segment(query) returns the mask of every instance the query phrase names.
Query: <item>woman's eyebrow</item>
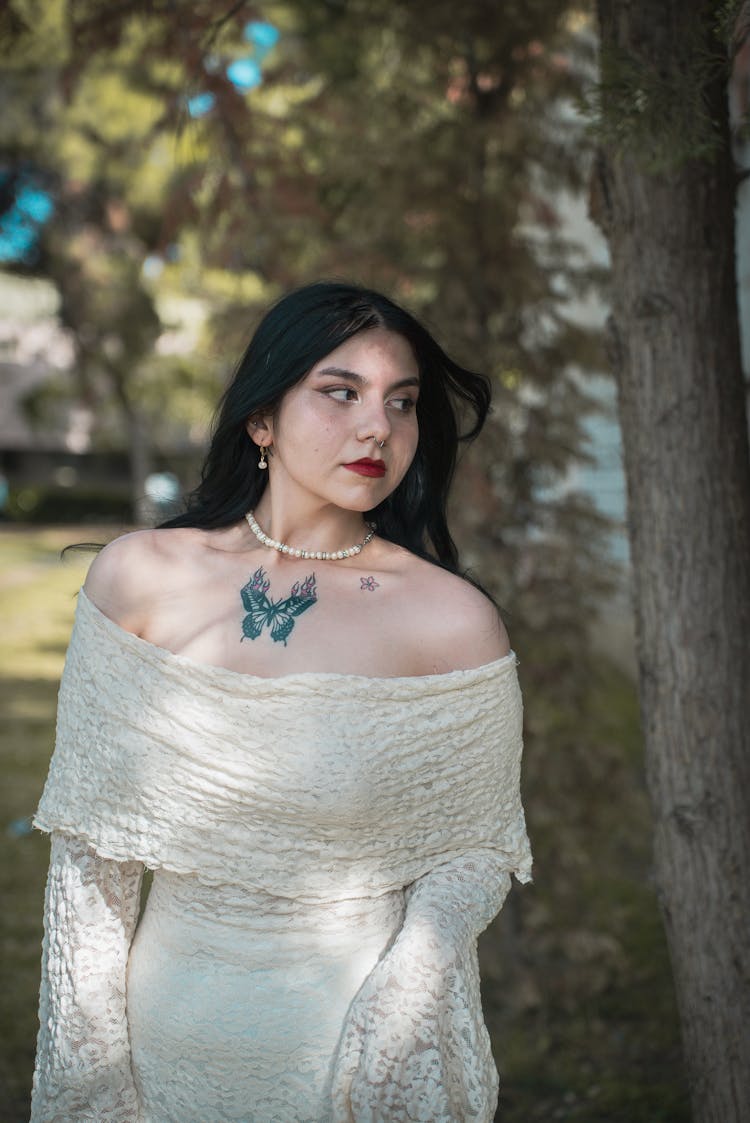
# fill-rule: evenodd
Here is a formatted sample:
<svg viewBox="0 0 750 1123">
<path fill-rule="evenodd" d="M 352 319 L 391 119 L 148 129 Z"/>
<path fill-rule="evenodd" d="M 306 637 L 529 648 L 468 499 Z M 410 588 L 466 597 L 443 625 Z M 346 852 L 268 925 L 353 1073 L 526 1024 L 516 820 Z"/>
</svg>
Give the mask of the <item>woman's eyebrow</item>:
<svg viewBox="0 0 750 1123">
<path fill-rule="evenodd" d="M 357 372 L 335 366 L 321 369 L 315 372 L 318 375 L 325 375 L 345 378 L 361 386 L 367 385 L 368 381 L 364 376 Z M 419 387 L 420 381 L 419 376 L 409 376 L 395 382 L 388 387 L 389 390 L 411 386 Z"/>
</svg>

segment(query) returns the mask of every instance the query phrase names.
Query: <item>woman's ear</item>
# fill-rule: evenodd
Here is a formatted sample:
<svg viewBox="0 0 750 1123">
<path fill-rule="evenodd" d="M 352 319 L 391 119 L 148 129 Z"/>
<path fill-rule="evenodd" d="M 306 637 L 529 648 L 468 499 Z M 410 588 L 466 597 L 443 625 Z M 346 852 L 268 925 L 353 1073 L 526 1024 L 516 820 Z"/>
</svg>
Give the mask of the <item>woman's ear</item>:
<svg viewBox="0 0 750 1123">
<path fill-rule="evenodd" d="M 253 441 L 259 446 L 268 444 L 268 438 L 271 433 L 271 428 L 264 417 L 258 413 L 250 416 L 246 422 L 246 430 Z"/>
</svg>

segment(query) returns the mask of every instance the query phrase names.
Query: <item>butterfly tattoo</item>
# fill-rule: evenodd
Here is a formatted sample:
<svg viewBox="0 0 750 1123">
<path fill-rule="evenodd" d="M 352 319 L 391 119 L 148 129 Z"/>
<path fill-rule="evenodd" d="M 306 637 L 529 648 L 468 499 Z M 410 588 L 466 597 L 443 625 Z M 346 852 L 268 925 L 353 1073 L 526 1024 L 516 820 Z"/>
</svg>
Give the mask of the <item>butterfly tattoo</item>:
<svg viewBox="0 0 750 1123">
<path fill-rule="evenodd" d="M 288 597 L 275 602 L 267 595 L 270 583 L 263 568 L 259 567 L 254 573 L 251 579 L 241 590 L 242 602 L 247 613 L 242 622 L 242 638 L 257 639 L 265 627 L 269 626 L 272 641 L 287 644 L 287 640 L 293 629 L 296 618 L 317 602 L 317 596 L 314 572 L 301 583 L 295 582 Z"/>
</svg>

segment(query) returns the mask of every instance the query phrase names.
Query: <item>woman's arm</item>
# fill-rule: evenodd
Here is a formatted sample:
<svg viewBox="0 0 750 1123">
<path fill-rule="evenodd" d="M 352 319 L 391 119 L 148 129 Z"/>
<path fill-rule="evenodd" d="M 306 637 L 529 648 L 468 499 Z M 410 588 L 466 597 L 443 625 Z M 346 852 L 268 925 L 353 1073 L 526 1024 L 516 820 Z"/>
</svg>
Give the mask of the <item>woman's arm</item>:
<svg viewBox="0 0 750 1123">
<path fill-rule="evenodd" d="M 473 851 L 428 873 L 406 889 L 406 918 L 395 940 L 366 981 L 351 1006 L 340 1043 L 333 1083 L 334 1116 L 336 1123 L 373 1123 L 385 1119 L 423 1118 L 434 1123 L 455 1123 L 456 1119 L 487 1123 L 493 1118 L 497 1102 L 498 1078 L 482 1014 L 476 946 L 477 937 L 501 908 L 511 885 L 507 858 L 495 851 Z"/>
<path fill-rule="evenodd" d="M 520 764 L 521 710 L 519 697 L 502 695 L 511 706 L 506 716 L 501 703 L 494 732 L 499 744 L 488 744 L 487 753 L 510 753 L 509 764 L 498 771 L 505 787 L 498 791 L 497 821 L 487 833 L 497 844 L 467 851 L 459 858 L 440 864 L 405 889 L 406 910 L 402 927 L 353 1000 L 340 1039 L 332 1083 L 335 1123 L 380 1123 L 384 1120 L 423 1119 L 435 1123 L 491 1123 L 497 1106 L 498 1076 L 482 1014 L 476 940 L 504 904 L 514 871 L 520 881 L 530 880 L 530 863 L 516 770 Z M 502 621 L 488 599 L 460 578 L 438 574 L 433 590 L 441 594 L 444 610 L 426 613 L 430 630 L 426 640 L 434 654 L 434 670 L 438 673 L 489 664 L 510 654 L 510 643 Z M 475 811 L 468 803 L 461 813 L 470 818 Z"/>
<path fill-rule="evenodd" d="M 100 857 L 82 840 L 53 831 L 51 838 L 51 858 L 46 892 L 39 1015 L 40 1022 L 32 1097 L 31 1123 L 79 1123 L 106 1119 L 110 1123 L 137 1123 L 139 1116 L 138 1098 L 130 1067 L 130 1051 L 126 1012 L 126 972 L 129 950 L 137 922 L 143 866 L 135 861 L 122 863 Z"/>
</svg>

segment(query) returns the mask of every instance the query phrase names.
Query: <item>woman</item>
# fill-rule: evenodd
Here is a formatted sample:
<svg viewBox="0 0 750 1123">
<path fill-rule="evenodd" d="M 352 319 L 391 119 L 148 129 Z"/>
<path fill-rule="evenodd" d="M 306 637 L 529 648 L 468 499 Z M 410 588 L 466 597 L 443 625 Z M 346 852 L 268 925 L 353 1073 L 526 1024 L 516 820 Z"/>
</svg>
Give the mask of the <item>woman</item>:
<svg viewBox="0 0 750 1123">
<path fill-rule="evenodd" d="M 85 580 L 60 692 L 56 749 L 35 823 L 52 836 L 32 1117 L 35 1123 L 96 1119 L 148 1123 L 491 1120 L 497 1101 L 497 1076 L 481 1011 L 475 939 L 504 903 L 511 876 L 530 881 L 531 860 L 519 792 L 522 709 L 514 653 L 489 597 L 459 575 L 444 508 L 457 448 L 457 404 L 471 408 L 478 433 L 490 405 L 487 380 L 454 364 L 410 315 L 379 294 L 343 284 L 315 284 L 285 297 L 262 321 L 224 398 L 200 485 L 183 515 L 156 529 L 126 534 L 100 551 Z M 147 907 L 136 928 L 143 868 L 155 870 Z"/>
</svg>

